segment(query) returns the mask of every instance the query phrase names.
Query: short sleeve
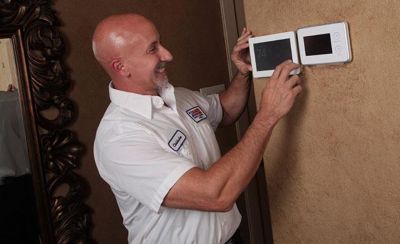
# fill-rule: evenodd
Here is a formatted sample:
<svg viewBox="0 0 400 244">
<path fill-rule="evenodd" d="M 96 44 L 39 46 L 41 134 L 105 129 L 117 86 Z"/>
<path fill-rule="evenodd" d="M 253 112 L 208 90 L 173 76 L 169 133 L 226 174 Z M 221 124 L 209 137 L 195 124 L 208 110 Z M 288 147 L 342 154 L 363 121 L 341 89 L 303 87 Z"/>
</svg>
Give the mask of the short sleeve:
<svg viewBox="0 0 400 244">
<path fill-rule="evenodd" d="M 207 96 L 206 95 L 206 100 L 208 103 L 208 108 L 207 115 L 211 125 L 213 127 L 214 131 L 216 130 L 221 121 L 223 116 L 223 112 L 222 107 L 220 103 L 219 95 L 217 94 L 212 94 Z"/>
<path fill-rule="evenodd" d="M 112 141 L 101 147 L 102 151 L 100 155 L 101 169 L 100 169 L 102 177 L 111 185 L 127 193 L 152 210 L 158 212 L 165 196 L 182 175 L 190 169 L 196 166 L 187 159 L 172 152 L 169 152 L 162 148 L 154 137 L 144 131 L 138 129 L 117 137 Z"/>
</svg>

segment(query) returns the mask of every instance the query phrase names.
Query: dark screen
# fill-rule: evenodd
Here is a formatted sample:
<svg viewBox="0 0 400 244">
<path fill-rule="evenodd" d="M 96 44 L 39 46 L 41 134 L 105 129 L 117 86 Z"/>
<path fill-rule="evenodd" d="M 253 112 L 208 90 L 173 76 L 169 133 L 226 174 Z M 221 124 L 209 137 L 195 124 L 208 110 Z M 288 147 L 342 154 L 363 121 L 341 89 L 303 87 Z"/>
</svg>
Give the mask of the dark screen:
<svg viewBox="0 0 400 244">
<path fill-rule="evenodd" d="M 269 70 L 273 70 L 278 65 L 284 61 L 292 58 L 291 48 L 290 43 L 290 39 L 283 39 L 281 40 L 273 41 L 258 43 L 254 44 L 254 48 L 256 64 L 257 71 Z"/>
<path fill-rule="evenodd" d="M 305 49 L 306 56 L 315 55 L 332 54 L 332 48 L 330 34 L 320 34 L 322 35 L 308 36 L 304 37 L 304 41 Z"/>
</svg>

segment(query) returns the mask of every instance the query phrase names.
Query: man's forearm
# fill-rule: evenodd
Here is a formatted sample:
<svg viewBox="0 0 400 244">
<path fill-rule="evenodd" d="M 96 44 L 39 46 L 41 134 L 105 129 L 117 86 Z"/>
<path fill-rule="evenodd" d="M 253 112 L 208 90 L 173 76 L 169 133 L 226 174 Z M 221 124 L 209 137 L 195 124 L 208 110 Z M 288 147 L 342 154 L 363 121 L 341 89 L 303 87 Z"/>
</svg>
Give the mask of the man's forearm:
<svg viewBox="0 0 400 244">
<path fill-rule="evenodd" d="M 289 73 L 300 66 L 288 60 L 277 66 L 272 76 L 268 81 L 262 92 L 259 110 L 250 126 L 238 144 L 210 167 L 206 170 L 198 168 L 193 168 L 184 174 L 169 192 L 164 200 L 165 206 L 179 208 L 186 208 L 211 211 L 225 211 L 230 209 L 237 198 L 247 185 L 256 172 L 260 163 L 264 150 L 270 139 L 273 129 L 278 121 L 290 111 L 297 96 L 302 90 L 300 84 L 300 79 L 297 75 L 289 77 Z"/>
<path fill-rule="evenodd" d="M 198 168 L 193 168 L 186 173 L 181 178 L 170 191 L 165 198 L 163 204 L 168 207 L 179 208 L 185 208 L 212 211 L 229 211 L 238 197 L 248 184 L 256 172 L 260 163 L 265 148 L 270 138 L 273 128 L 276 123 L 272 118 L 262 117 L 264 116 L 258 113 L 252 123 L 238 144 L 209 168 L 206 171 Z"/>
<path fill-rule="evenodd" d="M 216 189 L 220 189 L 219 196 L 225 202 L 229 202 L 233 204 L 255 174 L 261 161 L 264 150 L 271 136 L 274 127 L 277 121 L 271 118 L 263 118 L 262 114 L 257 114 L 252 123 L 238 144 L 213 165 L 207 172 L 216 180 L 215 184 L 222 184 Z"/>
<path fill-rule="evenodd" d="M 247 74 L 242 74 L 238 72 L 234 77 L 231 82 L 227 90 L 220 93 L 220 101 L 224 111 L 224 115 L 221 124 L 224 126 L 233 124 L 239 117 L 243 111 L 248 99 L 250 87 L 249 73 Z"/>
</svg>

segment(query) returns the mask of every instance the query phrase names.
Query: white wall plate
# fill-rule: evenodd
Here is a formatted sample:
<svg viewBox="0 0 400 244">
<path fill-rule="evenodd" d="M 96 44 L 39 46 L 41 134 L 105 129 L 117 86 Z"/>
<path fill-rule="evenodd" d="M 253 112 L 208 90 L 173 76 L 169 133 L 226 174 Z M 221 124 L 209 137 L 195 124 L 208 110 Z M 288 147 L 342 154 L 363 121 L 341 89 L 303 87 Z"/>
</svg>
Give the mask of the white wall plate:
<svg viewBox="0 0 400 244">
<path fill-rule="evenodd" d="M 272 76 L 273 72 L 277 66 L 284 61 L 290 59 L 295 63 L 299 63 L 296 38 L 294 32 L 286 32 L 282 33 L 249 38 L 249 46 L 252 68 L 253 69 L 252 73 L 254 78 L 264 77 L 268 77 Z M 296 74 L 300 73 L 300 69 L 297 69 L 293 71 L 292 70 L 291 74 Z"/>
<path fill-rule="evenodd" d="M 347 22 L 339 22 L 330 24 L 315 26 L 301 28 L 297 30 L 297 36 L 299 47 L 300 60 L 303 65 L 328 64 L 350 62 L 352 58 L 350 40 L 348 26 Z"/>
</svg>

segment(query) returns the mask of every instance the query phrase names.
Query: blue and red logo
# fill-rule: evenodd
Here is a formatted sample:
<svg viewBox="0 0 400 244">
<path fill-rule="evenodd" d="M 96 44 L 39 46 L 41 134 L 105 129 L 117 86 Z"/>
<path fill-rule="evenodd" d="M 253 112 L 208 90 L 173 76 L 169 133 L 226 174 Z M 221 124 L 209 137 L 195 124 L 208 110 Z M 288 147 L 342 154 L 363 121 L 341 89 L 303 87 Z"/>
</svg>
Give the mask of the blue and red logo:
<svg viewBox="0 0 400 244">
<path fill-rule="evenodd" d="M 196 106 L 186 111 L 187 114 L 197 123 L 198 123 L 203 120 L 207 118 L 207 116 L 202 110 L 199 106 Z"/>
</svg>

